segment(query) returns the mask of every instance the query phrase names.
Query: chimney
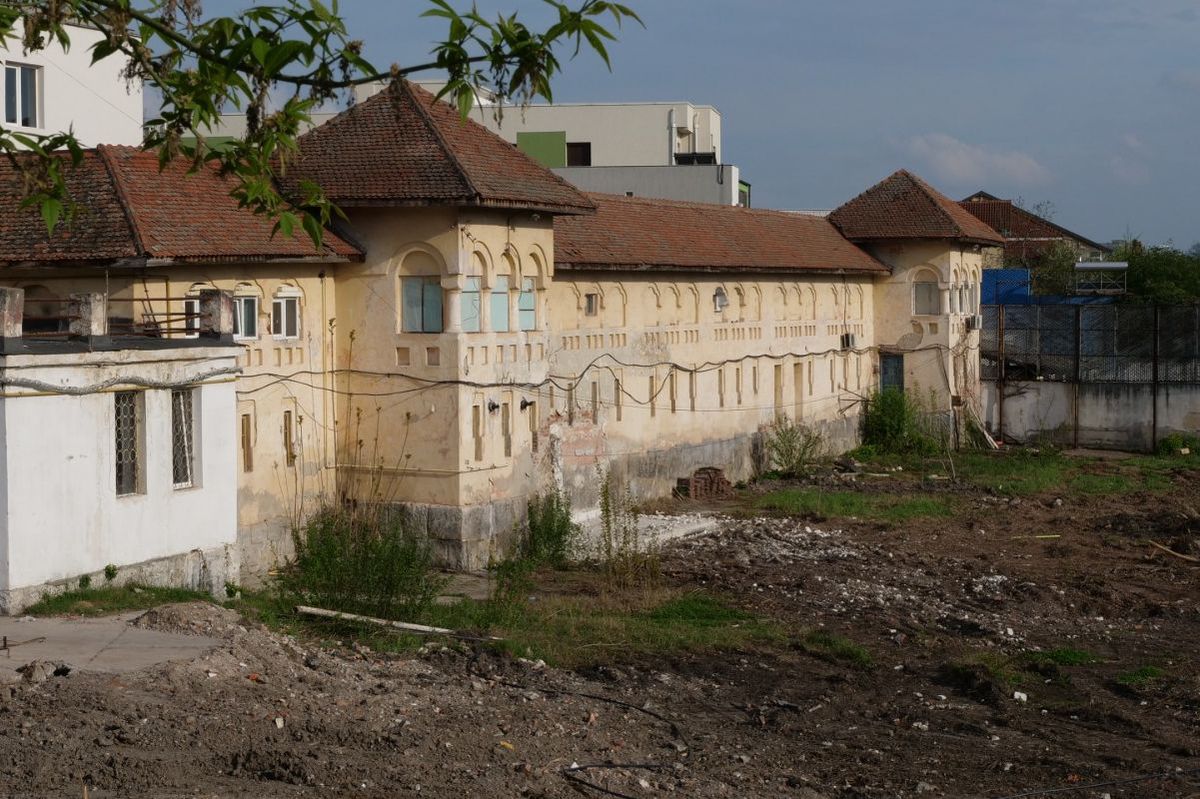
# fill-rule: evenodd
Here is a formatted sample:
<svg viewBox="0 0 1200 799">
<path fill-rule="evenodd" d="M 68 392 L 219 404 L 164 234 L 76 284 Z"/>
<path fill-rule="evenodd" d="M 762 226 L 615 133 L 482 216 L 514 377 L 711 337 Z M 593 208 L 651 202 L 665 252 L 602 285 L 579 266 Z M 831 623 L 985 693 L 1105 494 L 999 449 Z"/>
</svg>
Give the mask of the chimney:
<svg viewBox="0 0 1200 799">
<path fill-rule="evenodd" d="M 108 312 L 107 295 L 97 292 L 75 293 L 69 295 L 66 307 L 69 319 L 68 332 L 69 338 L 95 342 L 108 338 Z"/>
<path fill-rule="evenodd" d="M 23 334 L 23 319 L 24 289 L 18 288 L 0 287 L 0 346 L 4 341 L 21 339 Z"/>
<path fill-rule="evenodd" d="M 216 290 L 202 290 L 199 295 L 200 303 L 199 337 L 204 338 L 216 339 L 223 343 L 231 343 L 233 339 L 233 321 L 234 307 L 232 295 L 228 292 Z"/>
</svg>

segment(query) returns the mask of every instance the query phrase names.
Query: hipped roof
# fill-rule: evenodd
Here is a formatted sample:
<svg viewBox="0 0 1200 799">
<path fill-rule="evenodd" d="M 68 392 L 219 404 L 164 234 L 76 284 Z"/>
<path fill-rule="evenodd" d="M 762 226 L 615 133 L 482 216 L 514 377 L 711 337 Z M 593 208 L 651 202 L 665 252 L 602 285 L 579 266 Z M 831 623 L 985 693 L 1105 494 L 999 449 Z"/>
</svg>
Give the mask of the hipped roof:
<svg viewBox="0 0 1200 799">
<path fill-rule="evenodd" d="M 848 238 L 855 241 L 911 239 L 946 239 L 986 245 L 1001 245 L 1005 242 L 998 233 L 917 176 L 906 170 L 899 170 L 831 212 L 827 218 Z"/>
<path fill-rule="evenodd" d="M 286 189 L 299 194 L 306 179 L 322 187 L 328 199 L 341 206 L 407 206 L 440 205 L 526 209 L 568 214 L 591 212 L 593 206 L 579 190 L 475 121 L 462 119 L 456 111 L 427 91 L 403 79 L 298 138 L 298 154 L 290 159 L 281 182 Z"/>
</svg>

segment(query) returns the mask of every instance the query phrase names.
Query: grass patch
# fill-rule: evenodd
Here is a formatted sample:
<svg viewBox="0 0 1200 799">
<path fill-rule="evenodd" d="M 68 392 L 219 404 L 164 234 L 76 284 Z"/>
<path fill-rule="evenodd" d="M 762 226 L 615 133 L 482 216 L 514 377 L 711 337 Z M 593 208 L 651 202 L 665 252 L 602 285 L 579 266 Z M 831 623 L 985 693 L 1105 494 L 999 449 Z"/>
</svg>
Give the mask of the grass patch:
<svg viewBox="0 0 1200 799">
<path fill-rule="evenodd" d="M 1069 484 L 1072 491 L 1079 493 L 1091 495 L 1122 495 L 1134 491 L 1136 487 L 1133 480 L 1123 474 L 1104 474 L 1082 473 L 1074 476 Z"/>
<path fill-rule="evenodd" d="M 801 649 L 807 653 L 830 661 L 846 663 L 860 669 L 869 669 L 873 664 L 873 658 L 866 648 L 847 639 L 821 630 L 814 630 L 802 635 L 799 644 Z"/>
<path fill-rule="evenodd" d="M 470 634 L 503 638 L 495 647 L 514 656 L 543 660 L 558 667 L 575 668 L 602 663 L 654 658 L 681 652 L 738 651 L 786 645 L 787 635 L 780 626 L 745 613 L 710 595 L 669 588 L 615 590 L 601 572 L 572 571 L 564 572 L 542 571 L 524 574 L 515 586 L 500 588 L 493 599 L 483 601 L 468 599 L 449 605 L 434 604 L 416 617 L 403 620 L 447 628 Z M 414 636 L 372 625 L 299 617 L 273 594 L 244 594 L 242 599 L 227 605 L 278 630 L 328 641 L 353 641 L 379 652 L 411 652 L 437 637 Z"/>
<path fill-rule="evenodd" d="M 212 602 L 212 597 L 208 593 L 187 589 L 129 585 L 77 589 L 46 597 L 25 609 L 26 614 L 34 616 L 53 616 L 70 615 L 94 617 L 114 614 L 127 611 L 149 609 L 163 604 L 198 601 Z"/>
<path fill-rule="evenodd" d="M 1062 490 L 1071 466 L 1064 458 L 1056 453 L 1028 453 L 1022 452 L 995 455 L 975 452 L 961 453 L 955 456 L 955 464 L 960 479 L 1003 495 L 1014 496 L 1027 496 Z"/>
<path fill-rule="evenodd" d="M 1163 670 L 1155 666 L 1144 666 L 1135 670 L 1121 674 L 1116 679 L 1116 683 L 1132 688 L 1146 688 L 1166 676 Z"/>
<path fill-rule="evenodd" d="M 954 508 L 949 498 L 933 496 L 876 494 L 847 491 L 828 492 L 810 488 L 778 490 L 761 498 L 754 505 L 759 508 L 775 510 L 794 515 L 811 515 L 823 517 L 857 517 L 869 520 L 900 522 L 918 518 L 953 516 Z"/>
</svg>

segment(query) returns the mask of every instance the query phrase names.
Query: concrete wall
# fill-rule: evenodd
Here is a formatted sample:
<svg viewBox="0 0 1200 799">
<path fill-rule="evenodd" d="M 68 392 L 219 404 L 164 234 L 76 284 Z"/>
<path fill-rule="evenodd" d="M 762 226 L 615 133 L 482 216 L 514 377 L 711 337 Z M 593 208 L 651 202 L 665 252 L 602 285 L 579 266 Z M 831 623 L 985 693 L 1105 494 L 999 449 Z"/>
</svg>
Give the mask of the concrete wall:
<svg viewBox="0 0 1200 799">
<path fill-rule="evenodd" d="M 142 141 L 143 94 L 140 82 L 128 84 L 120 75 L 124 62 L 116 56 L 91 65 L 91 46 L 103 37 L 98 30 L 80 26 L 67 26 L 71 41 L 68 52 L 55 43 L 40 51 L 24 54 L 18 38 L 0 46 L 0 60 L 8 64 L 32 65 L 40 68 L 41 99 L 40 124 L 35 128 L 14 127 L 17 131 L 44 134 L 62 132 L 72 127 L 79 141 L 89 147 L 99 144 L 139 145 Z M 0 101 L 5 84 L 0 79 Z"/>
<path fill-rule="evenodd" d="M 170 389 L 143 390 L 144 444 L 140 461 L 144 484 L 137 493 L 118 497 L 115 484 L 114 393 L 121 386 L 79 396 L 49 394 L 35 388 L 6 387 L 0 402 L 0 497 L 4 501 L 0 527 L 0 608 L 9 613 L 37 596 L 44 585 L 102 571 L 107 564 L 137 568 L 147 580 L 176 578 L 193 587 L 222 591 L 226 580 L 237 580 L 237 513 L 236 442 L 229 421 L 234 411 L 234 374 L 213 374 L 237 368 L 229 348 L 204 348 L 5 356 L 0 363 L 3 380 L 32 380 L 59 386 L 88 387 L 114 379 L 196 384 L 196 479 L 190 488 L 173 488 Z M 205 568 L 193 568 L 198 551 Z"/>
<path fill-rule="evenodd" d="M 1154 449 L 1154 387 L 1146 384 L 1079 384 L 1077 393 L 1074 384 L 1037 381 L 1012 381 L 1004 386 L 1002 429 L 999 388 L 995 381 L 983 383 L 985 422 L 989 429 L 1007 441 L 1026 443 L 1045 439 L 1060 445 L 1146 451 Z M 1158 440 L 1171 433 L 1200 434 L 1200 385 L 1163 384 L 1158 387 L 1157 410 Z"/>
<path fill-rule="evenodd" d="M 131 318 L 138 323 L 158 318 L 164 327 L 177 329 L 171 335 L 180 337 L 185 300 L 207 287 L 259 298 L 257 336 L 238 338 L 236 360 L 243 370 L 236 387 L 236 407 L 222 423 L 235 438 L 235 471 L 238 487 L 238 540 L 241 554 L 239 582 L 254 584 L 272 567 L 292 553 L 291 531 L 296 520 L 336 495 L 334 460 L 334 423 L 332 356 L 333 338 L 353 327 L 337 328 L 336 317 L 332 268 L 313 264 L 223 264 L 179 266 L 146 276 L 119 274 L 83 276 L 55 272 L 23 273 L 10 269 L 4 283 L 25 288 L 27 292 L 61 298 L 78 291 L 110 292 L 110 316 Z M 287 292 L 299 296 L 300 325 L 298 339 L 277 339 L 271 332 L 272 299 Z M 290 414 L 294 457 L 290 461 L 284 449 L 284 413 Z M 243 414 L 250 419 L 249 460 L 242 453 L 240 427 Z"/>
<path fill-rule="evenodd" d="M 739 170 L 735 165 L 699 165 L 695 166 L 657 166 L 629 167 L 621 166 L 565 167 L 553 170 L 572 184 L 586 191 L 684 201 L 730 205 L 737 205 L 739 198 Z"/>
</svg>

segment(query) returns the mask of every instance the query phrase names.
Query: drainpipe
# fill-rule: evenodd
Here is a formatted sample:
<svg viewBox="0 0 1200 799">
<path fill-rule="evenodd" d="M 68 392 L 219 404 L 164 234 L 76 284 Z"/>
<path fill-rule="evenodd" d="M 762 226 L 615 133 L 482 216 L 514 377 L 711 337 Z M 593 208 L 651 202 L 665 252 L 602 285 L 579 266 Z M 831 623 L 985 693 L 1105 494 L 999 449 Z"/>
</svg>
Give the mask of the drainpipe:
<svg viewBox="0 0 1200 799">
<path fill-rule="evenodd" d="M 667 142 L 668 148 L 668 156 L 667 165 L 674 165 L 674 137 L 675 126 L 674 122 L 675 114 L 674 107 L 668 110 L 668 138 Z"/>
</svg>

